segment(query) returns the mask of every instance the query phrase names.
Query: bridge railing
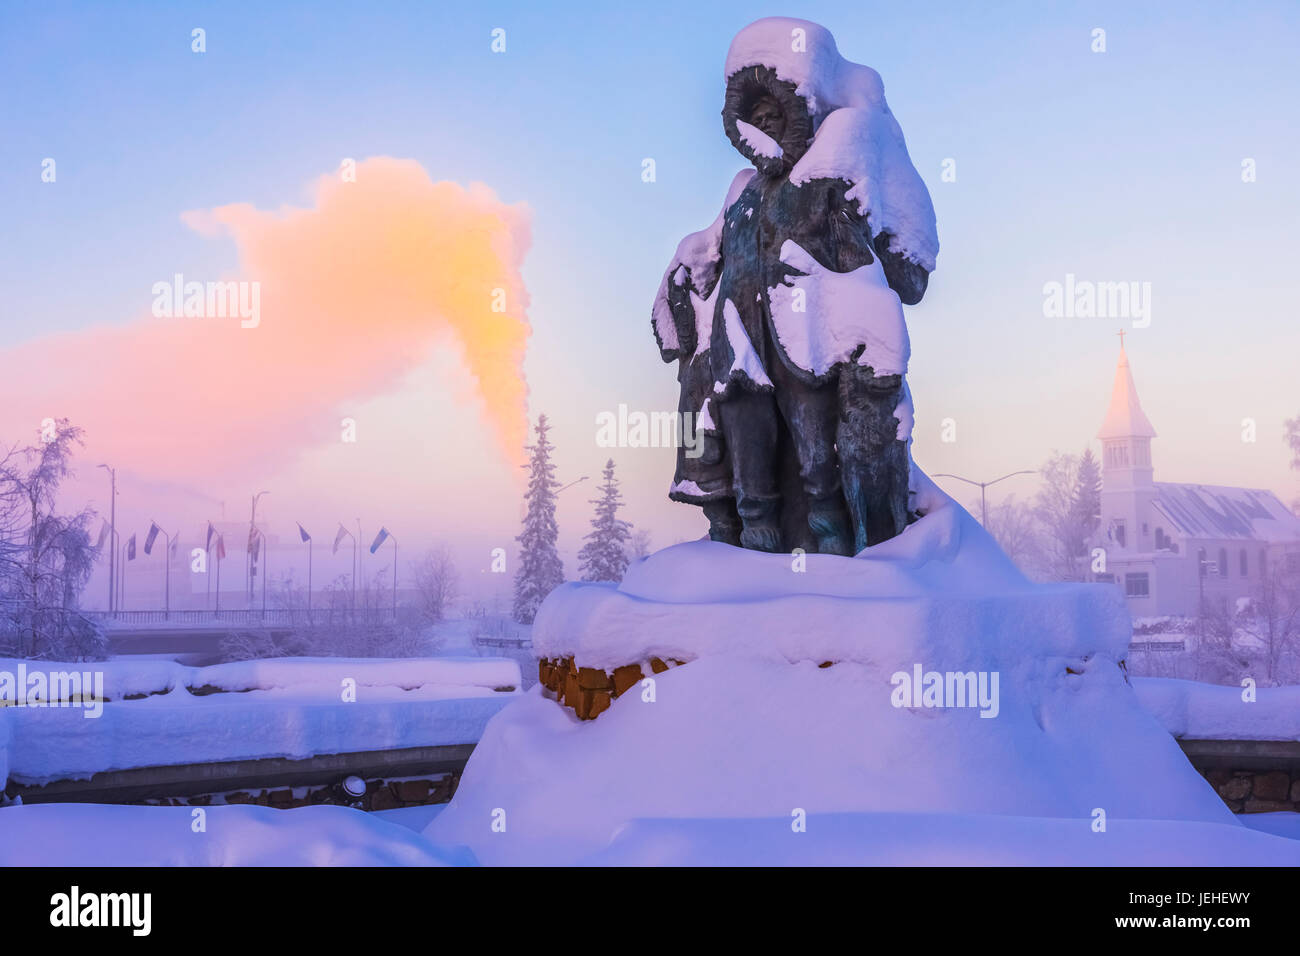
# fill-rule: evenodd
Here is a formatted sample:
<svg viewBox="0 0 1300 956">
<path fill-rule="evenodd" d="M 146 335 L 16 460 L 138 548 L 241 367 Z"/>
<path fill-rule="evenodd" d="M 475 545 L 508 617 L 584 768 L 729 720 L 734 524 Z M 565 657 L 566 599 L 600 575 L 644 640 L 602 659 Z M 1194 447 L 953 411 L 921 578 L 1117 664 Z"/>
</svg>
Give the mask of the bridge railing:
<svg viewBox="0 0 1300 956">
<path fill-rule="evenodd" d="M 171 610 L 153 610 L 81 611 L 85 618 L 110 626 L 173 625 L 196 627 L 206 626 L 265 627 L 269 626 L 298 627 L 367 623 L 390 624 L 394 622 L 413 625 L 419 623 L 420 616 L 417 609 L 404 607 L 394 608 L 349 610 L 329 609 L 273 609 Z"/>
</svg>

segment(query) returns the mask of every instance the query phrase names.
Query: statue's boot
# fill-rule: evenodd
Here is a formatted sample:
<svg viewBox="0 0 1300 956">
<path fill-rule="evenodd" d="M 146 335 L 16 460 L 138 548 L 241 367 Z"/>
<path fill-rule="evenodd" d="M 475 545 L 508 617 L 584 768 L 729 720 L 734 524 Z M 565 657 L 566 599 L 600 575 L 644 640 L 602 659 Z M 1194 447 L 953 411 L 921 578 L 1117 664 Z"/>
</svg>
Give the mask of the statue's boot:
<svg viewBox="0 0 1300 956">
<path fill-rule="evenodd" d="M 709 534 L 711 540 L 739 547 L 741 543 L 741 521 L 733 498 L 726 498 L 707 502 L 703 506 L 703 510 L 710 523 Z"/>
<path fill-rule="evenodd" d="M 849 513 L 838 489 L 834 494 L 809 503 L 808 524 L 816 539 L 818 553 L 851 556 L 857 552 L 853 549 L 854 539 Z"/>
<path fill-rule="evenodd" d="M 783 550 L 779 518 L 779 499 L 758 500 L 750 499 L 742 503 L 738 501 L 738 510 L 742 523 L 740 538 L 741 546 L 748 549 L 767 552 L 779 552 Z"/>
</svg>

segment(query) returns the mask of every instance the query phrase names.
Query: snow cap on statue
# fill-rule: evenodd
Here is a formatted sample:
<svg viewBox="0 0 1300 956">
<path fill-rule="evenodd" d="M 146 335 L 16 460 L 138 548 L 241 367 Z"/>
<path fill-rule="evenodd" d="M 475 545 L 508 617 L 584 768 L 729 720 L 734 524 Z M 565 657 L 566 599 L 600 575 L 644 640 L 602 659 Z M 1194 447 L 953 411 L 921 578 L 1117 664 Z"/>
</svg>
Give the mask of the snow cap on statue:
<svg viewBox="0 0 1300 956">
<path fill-rule="evenodd" d="M 881 78 L 874 69 L 842 58 L 831 33 L 819 24 L 795 18 L 763 18 L 741 30 L 732 41 L 725 63 L 726 94 L 722 113 L 726 134 L 738 151 L 766 177 L 787 173 L 795 186 L 816 178 L 841 178 L 851 185 L 846 197 L 858 201 L 860 212 L 869 219 L 873 235 L 885 230 L 892 235 L 891 249 L 933 272 L 939 247 L 934 211 L 926 186 L 912 164 L 901 128 L 886 103 Z M 775 98 L 785 116 L 785 128 L 778 143 L 748 123 L 755 104 L 763 95 Z"/>
</svg>

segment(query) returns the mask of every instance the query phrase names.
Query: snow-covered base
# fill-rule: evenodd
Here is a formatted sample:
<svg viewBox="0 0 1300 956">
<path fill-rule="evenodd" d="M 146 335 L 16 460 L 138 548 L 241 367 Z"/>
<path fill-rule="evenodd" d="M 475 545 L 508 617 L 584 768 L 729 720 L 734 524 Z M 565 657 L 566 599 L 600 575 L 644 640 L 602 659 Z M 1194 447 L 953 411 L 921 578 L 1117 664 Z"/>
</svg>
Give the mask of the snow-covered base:
<svg viewBox="0 0 1300 956">
<path fill-rule="evenodd" d="M 318 866 L 442 865 L 473 863 L 473 858 L 462 852 L 442 853 L 410 829 L 358 810 L 330 805 L 283 811 L 259 806 L 221 806 L 202 808 L 204 832 L 195 832 L 195 808 L 64 804 L 0 808 L 0 866 Z"/>
<path fill-rule="evenodd" d="M 962 836 L 945 862 L 998 862 L 1016 855 L 997 841 L 997 820 L 982 838 L 971 816 L 999 815 L 1029 860 L 1034 842 L 1047 832 L 1097 837 L 1095 860 L 1136 863 L 1170 859 L 1184 833 L 1126 823 L 1101 835 L 1090 830 L 1099 810 L 1108 822 L 1171 820 L 1209 824 L 1205 854 L 1195 860 L 1264 861 L 1295 847 L 1243 829 L 1133 692 L 1118 664 L 1129 642 L 1129 618 L 1117 591 L 1104 586 L 1039 586 L 1026 581 L 967 512 L 928 485 L 922 490 L 927 515 L 900 536 L 853 559 L 811 555 L 803 572 L 792 557 L 743 551 L 705 541 L 668 548 L 634 566 L 621 586 L 567 584 L 547 598 L 534 627 L 534 652 L 604 669 L 661 656 L 689 662 L 656 676 L 652 695 L 635 687 L 593 721 L 581 722 L 534 687 L 491 720 L 451 802 L 425 832 L 440 845 L 468 845 L 483 864 L 573 864 L 606 852 L 609 860 L 645 861 L 657 851 L 695 862 L 861 862 L 871 860 L 873 842 L 904 813 L 961 815 L 946 829 Z M 979 708 L 896 707 L 895 673 L 912 674 L 918 664 L 924 671 L 998 673 L 997 716 L 982 717 Z M 794 812 L 831 820 L 832 838 L 790 832 Z M 1018 825 L 1011 818 L 1054 818 Z M 908 831 L 921 839 L 928 823 Z"/>
</svg>

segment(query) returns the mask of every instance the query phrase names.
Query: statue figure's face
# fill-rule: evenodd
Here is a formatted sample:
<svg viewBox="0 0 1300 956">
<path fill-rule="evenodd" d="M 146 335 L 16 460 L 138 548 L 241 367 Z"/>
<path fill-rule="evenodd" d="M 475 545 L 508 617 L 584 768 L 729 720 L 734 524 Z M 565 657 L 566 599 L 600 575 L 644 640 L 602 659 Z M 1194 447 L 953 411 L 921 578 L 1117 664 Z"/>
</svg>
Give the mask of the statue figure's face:
<svg viewBox="0 0 1300 956">
<path fill-rule="evenodd" d="M 786 123 L 785 116 L 780 105 L 776 99 L 770 95 L 764 95 L 756 101 L 751 111 L 749 122 L 779 144 L 784 133 Z"/>
</svg>

